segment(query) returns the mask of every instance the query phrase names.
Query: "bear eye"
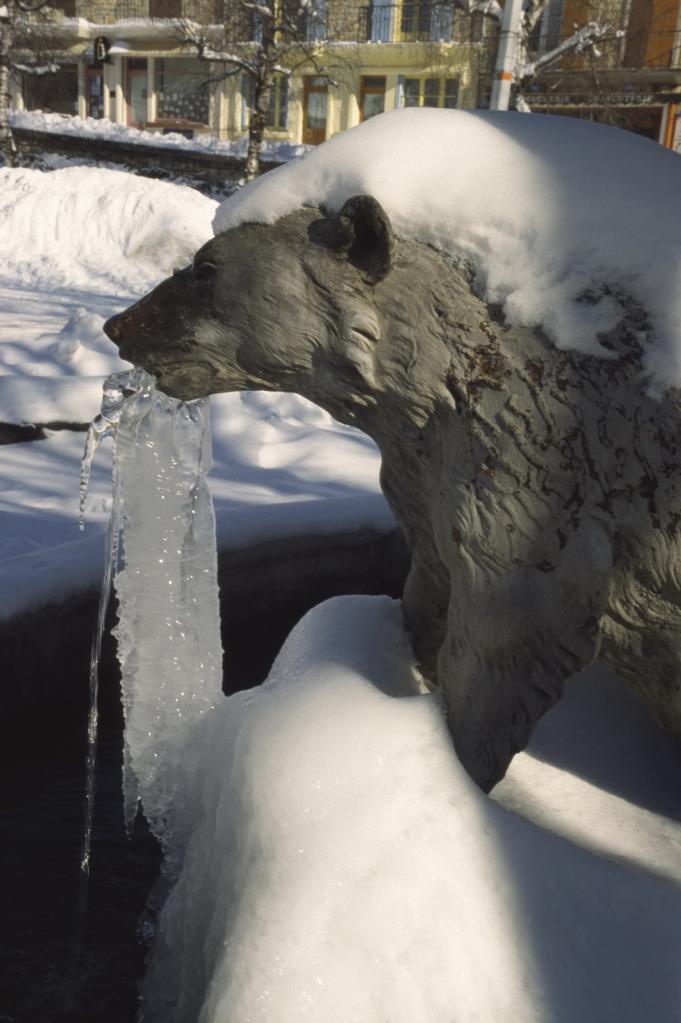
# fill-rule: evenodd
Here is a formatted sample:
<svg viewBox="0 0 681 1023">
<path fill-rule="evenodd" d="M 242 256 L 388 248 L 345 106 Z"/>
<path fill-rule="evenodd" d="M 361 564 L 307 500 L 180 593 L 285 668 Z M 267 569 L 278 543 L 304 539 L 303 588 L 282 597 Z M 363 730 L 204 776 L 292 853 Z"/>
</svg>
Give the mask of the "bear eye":
<svg viewBox="0 0 681 1023">
<path fill-rule="evenodd" d="M 194 267 L 194 275 L 198 283 L 209 283 L 213 278 L 217 268 L 215 264 L 208 262 L 202 262 Z"/>
</svg>

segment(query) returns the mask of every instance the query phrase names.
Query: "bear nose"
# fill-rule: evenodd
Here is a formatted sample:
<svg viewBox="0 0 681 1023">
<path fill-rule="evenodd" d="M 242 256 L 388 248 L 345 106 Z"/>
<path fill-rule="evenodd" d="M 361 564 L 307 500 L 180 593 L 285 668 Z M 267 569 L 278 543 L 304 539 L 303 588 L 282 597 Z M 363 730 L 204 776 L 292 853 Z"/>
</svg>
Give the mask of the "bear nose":
<svg viewBox="0 0 681 1023">
<path fill-rule="evenodd" d="M 121 333 L 119 323 L 119 316 L 113 316 L 105 322 L 102 329 L 107 336 L 115 343 L 119 343 Z"/>
</svg>

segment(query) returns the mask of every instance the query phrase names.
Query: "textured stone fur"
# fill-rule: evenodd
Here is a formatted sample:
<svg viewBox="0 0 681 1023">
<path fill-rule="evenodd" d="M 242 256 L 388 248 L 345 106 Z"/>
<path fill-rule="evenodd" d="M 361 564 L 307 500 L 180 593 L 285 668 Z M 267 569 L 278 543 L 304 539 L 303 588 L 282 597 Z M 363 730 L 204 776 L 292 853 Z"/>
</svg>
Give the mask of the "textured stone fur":
<svg viewBox="0 0 681 1023">
<path fill-rule="evenodd" d="M 460 759 L 485 790 L 502 776 L 513 754 L 526 744 L 533 724 L 560 696 L 564 680 L 600 656 L 614 666 L 669 728 L 681 732 L 681 549 L 679 485 L 679 406 L 675 394 L 657 401 L 646 394 L 641 368 L 640 332 L 646 328 L 644 314 L 632 306 L 627 320 L 602 340 L 604 359 L 558 350 L 539 331 L 506 327 L 472 289 L 469 273 L 445 255 L 417 242 L 394 241 L 378 204 L 359 199 L 335 222 L 312 210 L 301 210 L 271 226 L 247 224 L 212 240 L 197 253 L 193 267 L 180 272 L 106 326 L 124 355 L 157 375 L 162 389 L 183 399 L 236 388 L 295 391 L 313 400 L 342 422 L 358 426 L 376 440 L 382 453 L 382 486 L 412 549 L 412 566 L 404 596 L 405 615 L 424 674 L 444 694 L 449 724 Z"/>
</svg>

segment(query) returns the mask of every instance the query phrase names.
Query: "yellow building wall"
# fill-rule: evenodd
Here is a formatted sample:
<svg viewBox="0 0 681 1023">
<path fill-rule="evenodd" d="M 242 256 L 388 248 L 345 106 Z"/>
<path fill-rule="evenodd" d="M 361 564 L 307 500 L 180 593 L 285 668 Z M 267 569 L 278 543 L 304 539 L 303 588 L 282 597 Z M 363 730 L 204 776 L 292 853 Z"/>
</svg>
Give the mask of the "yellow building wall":
<svg viewBox="0 0 681 1023">
<path fill-rule="evenodd" d="M 478 48 L 456 44 L 374 43 L 354 46 L 351 53 L 342 57 L 344 63 L 339 66 L 334 63 L 333 78 L 337 84 L 328 86 L 327 115 L 327 138 L 360 123 L 360 99 L 362 78 L 372 76 L 386 78 L 385 111 L 394 110 L 398 101 L 398 80 L 401 76 L 424 78 L 457 78 L 459 83 L 459 107 L 470 108 L 476 106 L 476 66 L 480 53 Z M 315 75 L 315 69 L 310 65 L 299 70 L 289 83 L 288 128 L 287 133 L 269 132 L 267 137 L 278 138 L 286 137 L 293 142 L 302 143 L 304 116 L 304 75 Z M 328 56 L 326 64 L 333 63 L 334 47 L 332 43 L 325 52 Z"/>
</svg>

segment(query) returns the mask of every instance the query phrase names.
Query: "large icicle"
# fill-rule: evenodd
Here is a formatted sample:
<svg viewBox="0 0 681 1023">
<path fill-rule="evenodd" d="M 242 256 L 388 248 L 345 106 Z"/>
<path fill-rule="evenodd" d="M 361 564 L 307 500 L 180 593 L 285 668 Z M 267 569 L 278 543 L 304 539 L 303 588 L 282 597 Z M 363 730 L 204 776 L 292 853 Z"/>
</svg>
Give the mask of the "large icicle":
<svg viewBox="0 0 681 1023">
<path fill-rule="evenodd" d="M 140 369 L 108 378 L 104 393 L 116 391 L 122 396 L 115 423 L 115 504 L 121 531 L 115 587 L 119 603 L 116 633 L 121 670 L 125 724 L 124 785 L 126 826 L 131 827 L 140 801 L 152 829 L 170 856 L 179 854 L 182 843 L 181 806 L 184 786 L 191 776 L 195 760 L 195 733 L 198 725 L 220 697 L 222 669 L 214 512 L 205 476 L 211 460 L 208 399 L 186 403 L 168 397 L 155 389 L 153 378 Z"/>
<path fill-rule="evenodd" d="M 116 457 L 122 533 L 121 556 L 123 567 L 114 580 L 119 603 L 118 654 L 121 666 L 125 722 L 124 782 L 126 819 L 131 825 L 140 798 L 149 824 L 167 850 L 177 839 L 176 796 L 192 772 L 194 760 L 193 734 L 198 723 L 220 698 L 222 670 L 214 512 L 205 477 L 211 458 L 207 399 L 189 403 L 174 400 L 156 390 L 149 376 L 142 387 L 127 400 L 121 413 L 116 446 Z"/>
</svg>

